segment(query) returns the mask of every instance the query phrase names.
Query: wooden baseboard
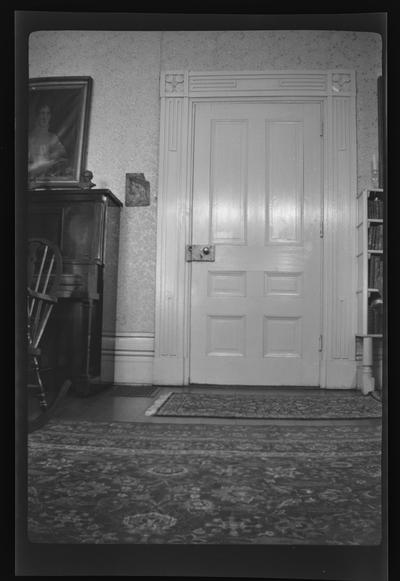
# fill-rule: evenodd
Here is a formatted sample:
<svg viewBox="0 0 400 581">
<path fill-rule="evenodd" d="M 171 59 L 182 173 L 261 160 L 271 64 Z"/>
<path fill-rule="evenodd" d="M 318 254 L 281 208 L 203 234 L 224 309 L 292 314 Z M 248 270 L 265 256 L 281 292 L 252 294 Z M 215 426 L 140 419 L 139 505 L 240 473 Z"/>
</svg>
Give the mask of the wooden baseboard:
<svg viewBox="0 0 400 581">
<path fill-rule="evenodd" d="M 114 383 L 124 383 L 146 385 L 153 383 L 154 340 L 154 335 L 149 333 L 120 333 L 118 334 L 104 333 L 102 339 L 102 364 L 101 375 L 102 381 L 110 381 Z"/>
</svg>

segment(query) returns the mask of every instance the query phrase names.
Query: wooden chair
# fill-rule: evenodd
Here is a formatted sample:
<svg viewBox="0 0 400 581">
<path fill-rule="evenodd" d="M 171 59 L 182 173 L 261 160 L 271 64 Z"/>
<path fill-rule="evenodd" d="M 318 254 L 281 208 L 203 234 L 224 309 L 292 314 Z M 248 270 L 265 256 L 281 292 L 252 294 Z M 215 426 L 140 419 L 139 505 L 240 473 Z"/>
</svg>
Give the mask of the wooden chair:
<svg viewBox="0 0 400 581">
<path fill-rule="evenodd" d="M 27 313 L 27 329 L 29 364 L 32 378 L 36 383 L 28 383 L 28 391 L 38 397 L 40 413 L 35 417 L 29 419 L 29 432 L 41 426 L 46 422 L 56 406 L 69 389 L 71 382 L 66 380 L 50 406 L 48 405 L 46 390 L 42 381 L 40 363 L 41 350 L 40 345 L 53 309 L 58 300 L 56 294 L 60 281 L 63 263 L 61 254 L 58 246 L 48 240 L 40 238 L 31 238 L 28 242 L 28 264 Z"/>
</svg>

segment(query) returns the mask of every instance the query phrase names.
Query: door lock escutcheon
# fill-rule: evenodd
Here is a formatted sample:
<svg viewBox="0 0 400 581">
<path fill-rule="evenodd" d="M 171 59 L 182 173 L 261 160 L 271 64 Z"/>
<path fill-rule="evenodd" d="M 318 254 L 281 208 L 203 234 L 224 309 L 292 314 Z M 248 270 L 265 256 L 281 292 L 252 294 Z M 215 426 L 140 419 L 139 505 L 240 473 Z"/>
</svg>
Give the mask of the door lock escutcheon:
<svg viewBox="0 0 400 581">
<path fill-rule="evenodd" d="M 192 244 L 186 246 L 186 250 L 185 257 L 187 262 L 198 261 L 207 261 L 211 262 L 215 261 L 215 245 Z"/>
</svg>

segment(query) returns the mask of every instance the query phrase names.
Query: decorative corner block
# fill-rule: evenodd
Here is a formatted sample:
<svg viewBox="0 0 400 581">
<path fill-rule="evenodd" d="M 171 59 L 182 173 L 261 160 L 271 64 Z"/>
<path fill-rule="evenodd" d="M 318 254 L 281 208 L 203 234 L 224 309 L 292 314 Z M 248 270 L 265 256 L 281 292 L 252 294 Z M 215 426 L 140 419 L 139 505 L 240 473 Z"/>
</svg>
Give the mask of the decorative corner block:
<svg viewBox="0 0 400 581">
<path fill-rule="evenodd" d="M 352 79 L 350 73 L 332 73 L 332 92 L 335 93 L 349 92 L 353 89 L 352 84 Z"/>
<path fill-rule="evenodd" d="M 171 73 L 165 75 L 165 94 L 169 96 L 183 96 L 185 93 L 185 73 Z"/>
</svg>

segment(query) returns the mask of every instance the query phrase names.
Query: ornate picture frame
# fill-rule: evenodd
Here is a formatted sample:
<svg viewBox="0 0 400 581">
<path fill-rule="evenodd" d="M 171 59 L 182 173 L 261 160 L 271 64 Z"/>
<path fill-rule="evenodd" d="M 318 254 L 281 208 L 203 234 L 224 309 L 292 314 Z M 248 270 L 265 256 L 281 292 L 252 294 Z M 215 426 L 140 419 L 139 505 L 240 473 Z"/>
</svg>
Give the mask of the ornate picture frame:
<svg viewBox="0 0 400 581">
<path fill-rule="evenodd" d="M 78 187 L 81 173 L 85 168 L 87 149 L 89 118 L 92 90 L 92 77 L 53 77 L 33 78 L 29 80 L 28 179 L 28 184 L 31 189 L 38 188 L 55 188 Z"/>
</svg>

